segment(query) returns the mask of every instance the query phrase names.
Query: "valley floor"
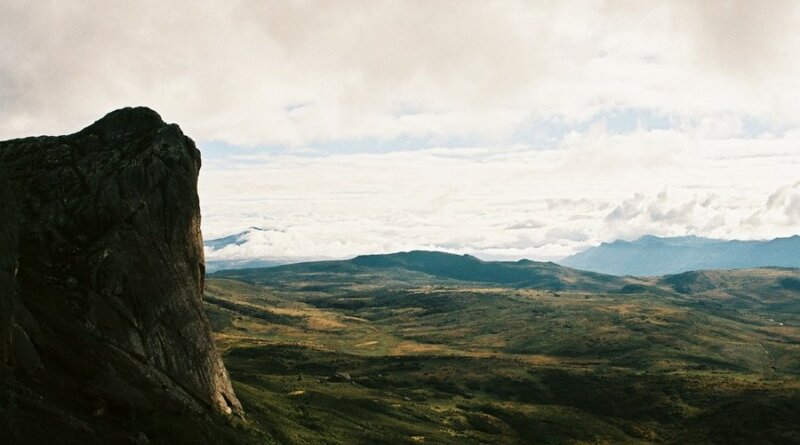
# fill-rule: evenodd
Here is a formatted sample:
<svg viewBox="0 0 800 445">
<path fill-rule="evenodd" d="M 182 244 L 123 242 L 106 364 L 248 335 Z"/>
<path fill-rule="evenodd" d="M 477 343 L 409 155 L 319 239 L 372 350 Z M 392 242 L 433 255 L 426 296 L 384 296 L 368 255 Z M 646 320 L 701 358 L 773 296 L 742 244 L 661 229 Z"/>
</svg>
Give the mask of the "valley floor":
<svg viewBox="0 0 800 445">
<path fill-rule="evenodd" d="M 308 282 L 277 280 L 256 284 L 214 277 L 207 282 L 206 307 L 236 391 L 247 413 L 246 441 L 288 444 L 461 444 L 744 443 L 800 444 L 800 321 L 792 303 L 739 304 L 730 299 L 705 296 L 555 292 L 457 283 L 385 288 L 380 285 L 342 284 L 334 280 Z"/>
</svg>

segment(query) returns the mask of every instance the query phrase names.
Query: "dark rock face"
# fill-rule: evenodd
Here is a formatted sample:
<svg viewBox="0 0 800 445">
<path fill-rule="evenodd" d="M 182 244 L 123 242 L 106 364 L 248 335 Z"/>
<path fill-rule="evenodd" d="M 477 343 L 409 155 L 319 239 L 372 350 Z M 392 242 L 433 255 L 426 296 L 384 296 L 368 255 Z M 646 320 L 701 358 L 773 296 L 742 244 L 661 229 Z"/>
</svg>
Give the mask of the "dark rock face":
<svg viewBox="0 0 800 445">
<path fill-rule="evenodd" d="M 15 199 L 6 180 L 6 173 L 0 170 L 0 366 L 10 364 L 11 354 L 11 334 L 13 327 L 13 321 L 12 312 L 16 289 L 15 279 L 17 266 L 18 232 L 18 217 Z"/>
<path fill-rule="evenodd" d="M 196 187 L 201 157 L 193 142 L 176 125 L 164 123 L 156 112 L 145 108 L 125 108 L 112 113 L 78 133 L 59 137 L 38 137 L 0 142 L 0 168 L 8 184 L 0 190 L 0 357 L 14 362 L 15 373 L 58 394 L 74 394 L 90 409 L 117 408 L 151 410 L 166 402 L 199 413 L 229 413 L 242 411 L 215 346 L 201 304 L 204 270 L 199 204 Z"/>
</svg>

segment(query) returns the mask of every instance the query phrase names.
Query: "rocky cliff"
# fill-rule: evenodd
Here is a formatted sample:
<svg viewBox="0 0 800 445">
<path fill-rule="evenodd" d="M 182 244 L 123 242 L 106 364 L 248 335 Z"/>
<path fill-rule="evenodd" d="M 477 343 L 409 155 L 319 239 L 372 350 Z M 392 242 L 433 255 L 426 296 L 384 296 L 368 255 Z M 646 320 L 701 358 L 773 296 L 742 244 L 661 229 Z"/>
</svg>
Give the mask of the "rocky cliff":
<svg viewBox="0 0 800 445">
<path fill-rule="evenodd" d="M 0 169 L 0 366 L 9 365 L 11 358 L 11 336 L 13 325 L 12 309 L 16 291 L 15 279 L 17 266 L 18 234 L 18 217 L 16 205 L 16 201 L 7 181 L 7 175 Z"/>
<path fill-rule="evenodd" d="M 241 408 L 212 339 L 209 325 L 201 307 L 204 269 L 197 182 L 201 162 L 199 151 L 177 125 L 164 123 L 157 113 L 147 108 L 128 108 L 114 111 L 78 133 L 57 137 L 37 137 L 0 142 L 0 197 L 0 357 L 18 385 L 10 390 L 18 398 L 0 409 L 13 430 L 13 406 L 26 403 L 23 387 L 44 399 L 53 398 L 52 405 L 70 428 L 87 431 L 87 437 L 99 436 L 93 428 L 106 415 L 126 427 L 136 428 L 137 417 L 157 415 L 162 408 L 204 415 L 239 413 Z M 141 441 L 150 441 L 143 432 Z"/>
</svg>

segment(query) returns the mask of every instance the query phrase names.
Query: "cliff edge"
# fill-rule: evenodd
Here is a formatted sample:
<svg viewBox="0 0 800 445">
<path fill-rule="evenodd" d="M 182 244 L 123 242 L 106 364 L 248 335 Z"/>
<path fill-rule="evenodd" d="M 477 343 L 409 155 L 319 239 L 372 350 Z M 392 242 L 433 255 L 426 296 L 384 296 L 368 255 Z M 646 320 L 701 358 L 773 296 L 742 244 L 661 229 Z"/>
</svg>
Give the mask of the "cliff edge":
<svg viewBox="0 0 800 445">
<path fill-rule="evenodd" d="M 164 123 L 157 113 L 147 108 L 127 108 L 114 111 L 78 133 L 56 137 L 34 137 L 0 142 L 0 355 L 4 378 L 18 383 L 4 395 L 6 431 L 15 430 L 14 410 L 25 412 L 20 404 L 35 404 L 35 398 L 19 388 L 27 388 L 66 412 L 58 414 L 67 425 L 99 437 L 92 425 L 108 415 L 123 426 L 134 427 L 138 417 L 154 415 L 162 409 L 208 415 L 241 413 L 241 408 L 213 340 L 202 306 L 204 264 L 197 182 L 201 162 L 199 150 L 177 125 Z"/>
</svg>

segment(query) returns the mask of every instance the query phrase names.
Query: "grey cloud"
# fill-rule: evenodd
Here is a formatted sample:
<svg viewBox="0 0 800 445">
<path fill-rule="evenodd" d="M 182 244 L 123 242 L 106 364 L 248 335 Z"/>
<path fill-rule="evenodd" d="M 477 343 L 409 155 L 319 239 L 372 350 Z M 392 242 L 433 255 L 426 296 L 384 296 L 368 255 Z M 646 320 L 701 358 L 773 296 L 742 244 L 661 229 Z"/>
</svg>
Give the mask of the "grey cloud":
<svg viewBox="0 0 800 445">
<path fill-rule="evenodd" d="M 747 0 L 712 0 L 699 2 L 683 2 L 680 7 L 686 8 L 683 18 L 688 19 L 688 28 L 697 34 L 694 40 L 695 60 L 699 63 L 713 66 L 722 71 L 733 76 L 744 76 L 753 79 L 785 66 L 791 61 L 786 59 L 786 52 L 797 49 L 798 39 L 790 35 L 795 32 L 800 11 L 797 2 L 790 0 L 778 0 L 767 2 L 754 2 Z"/>
<path fill-rule="evenodd" d="M 533 229 L 537 229 L 545 227 L 546 225 L 543 221 L 530 219 L 528 220 L 520 221 L 506 227 L 507 230 L 518 230 Z"/>
<path fill-rule="evenodd" d="M 633 198 L 622 202 L 606 215 L 605 220 L 609 222 L 628 220 L 638 216 L 643 210 L 643 202 L 645 198 L 644 194 L 636 193 Z"/>
<path fill-rule="evenodd" d="M 725 216 L 722 214 L 716 214 L 699 227 L 691 226 L 688 229 L 690 233 L 694 232 L 701 233 L 708 233 L 725 226 L 727 222 Z"/>
<path fill-rule="evenodd" d="M 438 135 L 444 137 L 508 140 L 528 118 L 543 115 L 573 121 L 585 114 L 619 106 L 681 114 L 764 112 L 796 123 L 799 102 L 783 81 L 797 77 L 800 52 L 796 30 L 799 23 L 796 2 L 658 2 L 645 5 L 626 2 L 585 2 L 381 1 L 299 2 L 240 0 L 218 2 L 122 0 L 109 7 L 107 1 L 5 0 L 0 5 L 0 139 L 31 134 L 62 133 L 90 122 L 114 107 L 139 104 L 156 107 L 168 120 L 180 122 L 195 138 L 248 145 L 278 143 L 301 147 L 313 141 Z M 754 66 L 759 70 L 758 90 L 716 80 L 741 72 L 747 77 Z M 711 74 L 707 60 L 722 68 Z M 412 114 L 396 113 L 411 104 Z M 752 90 L 759 103 L 746 95 Z"/>
<path fill-rule="evenodd" d="M 785 211 L 785 213 L 792 223 L 800 223 L 800 193 L 799 193 L 792 196 L 787 205 Z"/>
<path fill-rule="evenodd" d="M 758 227 L 764 226 L 766 221 L 768 221 L 773 224 L 780 224 L 792 226 L 800 224 L 800 181 L 779 188 L 769 195 L 763 207 L 758 209 L 746 218 L 742 219 L 741 223 L 745 226 Z"/>
<path fill-rule="evenodd" d="M 719 200 L 719 196 L 715 194 L 708 194 L 699 204 L 700 206 L 706 208 L 711 207 L 715 202 L 715 201 Z"/>
<path fill-rule="evenodd" d="M 767 200 L 766 205 L 766 209 L 773 209 L 783 207 L 788 199 L 790 199 L 795 192 L 795 190 L 800 190 L 800 181 L 796 182 L 796 183 L 782 187 L 777 190 L 770 195 Z"/>
<path fill-rule="evenodd" d="M 550 241 L 535 239 L 526 236 L 522 236 L 513 240 L 500 243 L 495 243 L 484 247 L 485 250 L 506 250 L 515 249 L 519 250 L 526 249 L 531 249 L 542 248 L 552 243 Z M 471 247 L 475 247 L 473 246 L 463 246 L 460 248 Z"/>
<path fill-rule="evenodd" d="M 601 201 L 588 199 L 567 199 L 563 198 L 561 199 L 550 199 L 546 200 L 547 206 L 549 210 L 567 209 L 572 212 L 577 211 L 588 211 L 603 210 L 607 208 L 609 204 Z"/>
<path fill-rule="evenodd" d="M 637 194 L 632 198 L 624 201 L 615 207 L 605 218 L 607 223 L 631 222 L 636 218 L 638 225 L 655 225 L 661 229 L 672 226 L 678 226 L 686 228 L 697 227 L 694 223 L 696 210 L 701 209 L 706 221 L 702 225 L 702 232 L 706 233 L 723 225 L 726 220 L 720 214 L 714 213 L 713 206 L 716 198 L 711 195 L 707 196 L 702 200 L 696 197 L 688 199 L 673 198 L 665 191 L 661 191 L 654 197 L 648 197 L 643 194 Z"/>
<path fill-rule="evenodd" d="M 693 201 L 686 202 L 676 207 L 666 206 L 661 202 L 651 204 L 648 208 L 648 216 L 652 221 L 663 222 L 669 224 L 680 224 L 685 223 L 689 220 L 696 205 L 696 201 L 692 200 Z"/>
<path fill-rule="evenodd" d="M 760 217 L 760 212 L 755 212 L 746 218 L 742 220 L 742 224 L 745 226 L 755 227 L 759 227 L 763 225 L 763 222 Z"/>
<path fill-rule="evenodd" d="M 586 241 L 590 238 L 583 231 L 574 229 L 554 228 L 547 231 L 545 236 L 549 243 L 559 242 L 564 240 L 568 241 L 581 242 Z"/>
</svg>

